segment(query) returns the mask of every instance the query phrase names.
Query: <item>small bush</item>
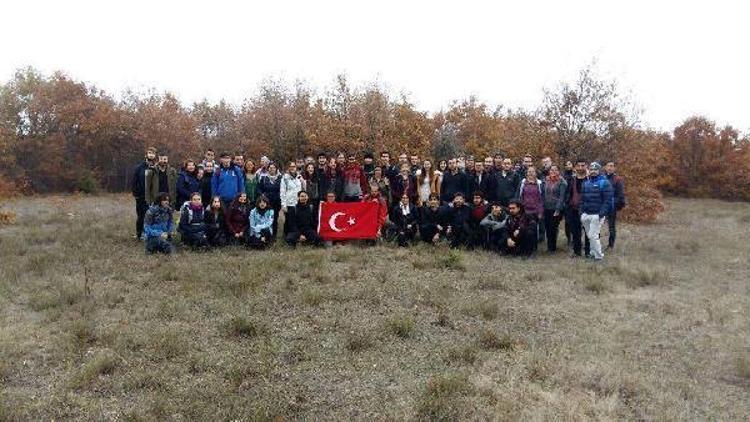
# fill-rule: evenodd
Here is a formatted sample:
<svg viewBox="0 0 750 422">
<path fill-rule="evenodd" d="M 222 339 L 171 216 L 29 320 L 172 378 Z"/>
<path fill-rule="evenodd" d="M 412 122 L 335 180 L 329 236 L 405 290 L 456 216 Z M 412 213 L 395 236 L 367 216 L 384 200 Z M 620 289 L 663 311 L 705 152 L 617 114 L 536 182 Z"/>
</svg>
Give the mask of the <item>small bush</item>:
<svg viewBox="0 0 750 422">
<path fill-rule="evenodd" d="M 399 316 L 388 319 L 386 322 L 387 329 L 393 334 L 397 336 L 402 338 L 406 338 L 410 337 L 413 333 L 414 328 L 415 324 L 411 318 L 407 316 Z"/>
<path fill-rule="evenodd" d="M 418 403 L 417 413 L 420 420 L 438 421 L 457 420 L 461 420 L 469 410 L 469 405 L 467 398 L 475 391 L 465 375 L 448 375 L 446 376 L 436 376 L 429 379 L 422 395 Z"/>
<path fill-rule="evenodd" d="M 467 269 L 466 268 L 462 260 L 462 256 L 459 252 L 451 249 L 448 253 L 438 254 L 436 256 L 436 266 L 440 268 L 459 271 Z"/>
<path fill-rule="evenodd" d="M 476 347 L 471 345 L 467 345 L 462 347 L 455 347 L 448 350 L 445 360 L 449 362 L 456 362 L 468 364 L 474 364 L 478 357 L 478 351 Z"/>
<path fill-rule="evenodd" d="M 301 301 L 305 304 L 311 306 L 316 306 L 324 302 L 326 298 L 322 291 L 317 288 L 308 288 L 303 290 L 301 296 Z"/>
<path fill-rule="evenodd" d="M 464 308 L 464 313 L 470 316 L 479 317 L 485 320 L 492 320 L 496 318 L 498 313 L 498 306 L 494 301 L 486 300 L 481 302 L 470 305 Z"/>
<path fill-rule="evenodd" d="M 10 225 L 15 223 L 16 219 L 16 213 L 12 211 L 8 210 L 0 210 L 0 226 L 5 225 Z"/>
<path fill-rule="evenodd" d="M 82 367 L 78 373 L 76 373 L 71 382 L 72 388 L 79 389 L 84 388 L 92 383 L 100 375 L 110 374 L 114 371 L 118 364 L 119 359 L 113 354 L 109 352 L 103 352 L 96 355 L 84 365 Z"/>
<path fill-rule="evenodd" d="M 263 331 L 259 324 L 244 317 L 240 316 L 235 316 L 224 323 L 224 331 L 230 336 L 235 337 L 250 338 L 258 336 Z"/>
<path fill-rule="evenodd" d="M 486 350 L 513 350 L 514 344 L 513 339 L 507 334 L 499 336 L 493 331 L 489 329 L 486 329 L 479 335 L 478 342 L 481 347 Z"/>
</svg>

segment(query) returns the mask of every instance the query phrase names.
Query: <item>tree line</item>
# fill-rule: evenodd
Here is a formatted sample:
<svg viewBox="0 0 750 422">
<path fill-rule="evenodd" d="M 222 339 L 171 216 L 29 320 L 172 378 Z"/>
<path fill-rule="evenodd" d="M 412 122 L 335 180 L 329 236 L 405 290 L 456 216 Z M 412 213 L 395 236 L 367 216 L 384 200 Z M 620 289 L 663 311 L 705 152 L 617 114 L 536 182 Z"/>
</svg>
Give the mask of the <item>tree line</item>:
<svg viewBox="0 0 750 422">
<path fill-rule="evenodd" d="M 542 104 L 533 111 L 491 107 L 474 97 L 452 103 L 447 109 L 431 114 L 417 110 L 405 95 L 395 95 L 375 82 L 354 88 L 342 74 L 321 94 L 301 81 L 290 85 L 271 79 L 262 82 L 255 94 L 238 105 L 201 101 L 186 106 L 172 93 L 128 91 L 117 98 L 85 82 L 78 81 L 61 72 L 46 76 L 32 68 L 22 69 L 0 87 L 0 192 L 22 194 L 78 191 L 86 192 L 127 190 L 130 170 L 140 160 L 147 145 L 168 153 L 174 166 L 189 158 L 198 159 L 207 147 L 218 151 L 241 152 L 250 157 L 268 156 L 281 162 L 321 151 L 396 152 L 405 151 L 438 160 L 467 153 L 481 158 L 498 152 L 517 159 L 528 153 L 538 157 L 548 155 L 561 164 L 580 157 L 590 160 L 616 160 L 619 173 L 625 178 L 629 205 L 622 214 L 629 221 L 651 221 L 663 210 L 662 193 L 750 201 L 750 139 L 731 126 L 721 127 L 703 116 L 689 117 L 671 133 L 649 130 L 640 123 L 640 113 L 618 89 L 616 82 L 600 79 L 591 67 L 582 70 L 577 79 L 545 92 Z"/>
</svg>

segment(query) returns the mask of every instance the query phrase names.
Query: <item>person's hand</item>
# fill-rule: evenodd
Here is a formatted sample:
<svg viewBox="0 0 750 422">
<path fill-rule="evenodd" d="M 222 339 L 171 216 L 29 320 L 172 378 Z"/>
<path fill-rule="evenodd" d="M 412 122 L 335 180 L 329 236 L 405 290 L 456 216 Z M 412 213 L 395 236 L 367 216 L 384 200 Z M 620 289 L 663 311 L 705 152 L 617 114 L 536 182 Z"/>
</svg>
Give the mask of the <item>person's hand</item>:
<svg viewBox="0 0 750 422">
<path fill-rule="evenodd" d="M 518 229 L 514 231 L 514 237 L 518 237 L 520 233 L 520 232 Z"/>
<path fill-rule="evenodd" d="M 260 242 L 266 242 L 266 240 L 265 236 L 261 236 L 260 240 L 262 241 Z"/>
<path fill-rule="evenodd" d="M 381 238 L 382 235 L 381 230 L 382 229 L 378 228 L 377 233 L 377 238 Z"/>
<path fill-rule="evenodd" d="M 516 243 L 511 239 L 508 239 L 507 241 L 507 245 L 510 247 L 515 247 Z"/>
<path fill-rule="evenodd" d="M 300 239 L 298 239 L 302 242 L 306 241 L 306 237 L 304 235 L 300 235 Z"/>
<path fill-rule="evenodd" d="M 282 212 L 286 213 L 287 211 L 287 206 L 283 206 L 282 208 Z"/>
<path fill-rule="evenodd" d="M 241 235 L 241 233 L 235 233 L 235 238 L 239 238 Z"/>
<path fill-rule="evenodd" d="M 407 226 L 407 229 L 411 229 L 412 227 L 411 223 L 410 225 L 409 223 Z"/>
<path fill-rule="evenodd" d="M 554 217 L 558 217 L 560 216 L 560 212 L 557 210 L 556 210 L 553 215 Z"/>
<path fill-rule="evenodd" d="M 448 234 L 450 234 L 452 232 L 452 228 L 449 226 L 448 225 L 446 232 Z"/>
<path fill-rule="evenodd" d="M 160 238 L 163 240 L 167 240 L 169 235 L 167 234 L 169 233 L 164 232 L 162 234 L 161 232 Z"/>
<path fill-rule="evenodd" d="M 437 243 L 439 240 L 439 234 L 435 234 L 433 237 L 432 241 L 433 243 Z"/>
<path fill-rule="evenodd" d="M 442 231 L 443 229 L 444 228 L 440 225 L 437 225 L 437 227 L 438 231 Z"/>
</svg>

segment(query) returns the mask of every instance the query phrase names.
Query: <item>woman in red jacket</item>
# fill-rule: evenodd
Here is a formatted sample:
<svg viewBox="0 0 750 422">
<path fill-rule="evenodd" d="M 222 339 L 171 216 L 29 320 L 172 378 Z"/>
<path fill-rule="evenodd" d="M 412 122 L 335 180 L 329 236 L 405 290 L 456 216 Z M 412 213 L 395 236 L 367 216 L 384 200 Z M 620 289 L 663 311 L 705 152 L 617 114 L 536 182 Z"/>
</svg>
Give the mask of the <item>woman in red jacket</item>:
<svg viewBox="0 0 750 422">
<path fill-rule="evenodd" d="M 249 215 L 251 208 L 248 202 L 247 195 L 245 192 L 241 192 L 234 199 L 225 214 L 228 236 L 229 240 L 238 243 L 245 243 L 247 238 L 246 234 L 249 224 Z"/>
</svg>

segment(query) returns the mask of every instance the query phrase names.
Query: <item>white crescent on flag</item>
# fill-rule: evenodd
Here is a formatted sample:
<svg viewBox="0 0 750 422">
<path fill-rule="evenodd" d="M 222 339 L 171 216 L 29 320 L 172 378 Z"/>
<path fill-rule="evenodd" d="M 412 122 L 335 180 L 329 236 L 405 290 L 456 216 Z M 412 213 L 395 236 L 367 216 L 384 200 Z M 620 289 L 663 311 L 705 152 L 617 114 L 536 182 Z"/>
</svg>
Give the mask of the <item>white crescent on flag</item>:
<svg viewBox="0 0 750 422">
<path fill-rule="evenodd" d="M 344 231 L 343 230 L 335 226 L 336 217 L 345 215 L 345 213 L 339 212 L 334 212 L 329 219 L 328 224 L 331 229 L 336 232 L 339 232 Z"/>
</svg>

